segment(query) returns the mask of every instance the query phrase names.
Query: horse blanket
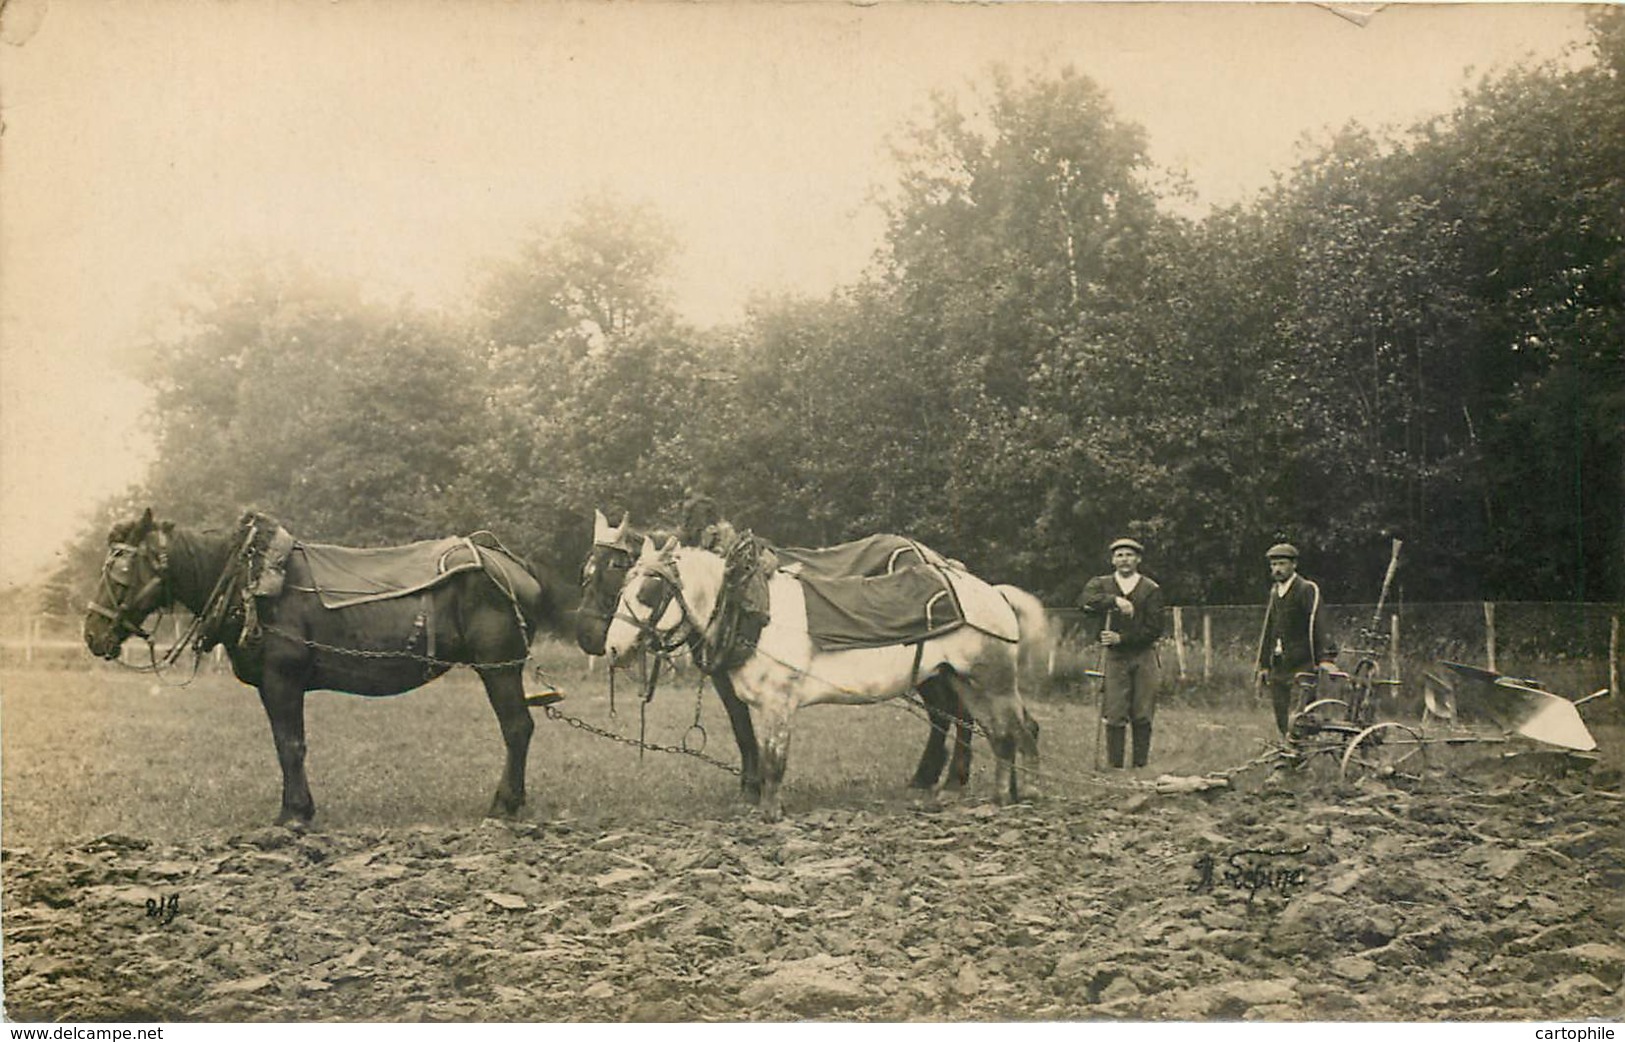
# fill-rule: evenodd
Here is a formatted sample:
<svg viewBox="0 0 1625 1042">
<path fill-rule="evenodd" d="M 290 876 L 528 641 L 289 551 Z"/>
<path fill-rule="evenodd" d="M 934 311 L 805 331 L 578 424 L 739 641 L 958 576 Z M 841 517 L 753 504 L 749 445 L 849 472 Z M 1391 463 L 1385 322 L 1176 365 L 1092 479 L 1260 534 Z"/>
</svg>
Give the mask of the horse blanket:
<svg viewBox="0 0 1625 1042">
<path fill-rule="evenodd" d="M 827 548 L 773 548 L 783 563 L 781 569 L 799 577 L 830 578 L 864 577 L 888 575 L 903 569 L 924 565 L 943 567 L 950 563 L 939 554 L 922 544 L 902 536 L 882 533 Z"/>
<path fill-rule="evenodd" d="M 808 632 L 821 652 L 919 643 L 967 625 L 1012 643 L 1020 637 L 1014 611 L 998 592 L 982 580 L 956 569 L 936 567 L 911 567 L 886 575 L 827 578 L 797 575 L 805 596 Z"/>
<path fill-rule="evenodd" d="M 489 566 L 501 572 L 510 590 L 518 584 L 533 585 L 535 580 L 492 540 L 476 542 L 482 534 L 471 537 L 450 537 L 382 548 L 358 548 L 298 542 L 294 549 L 303 559 L 310 582 L 325 608 L 338 609 L 370 602 L 401 597 L 432 588 L 453 575 Z"/>
</svg>

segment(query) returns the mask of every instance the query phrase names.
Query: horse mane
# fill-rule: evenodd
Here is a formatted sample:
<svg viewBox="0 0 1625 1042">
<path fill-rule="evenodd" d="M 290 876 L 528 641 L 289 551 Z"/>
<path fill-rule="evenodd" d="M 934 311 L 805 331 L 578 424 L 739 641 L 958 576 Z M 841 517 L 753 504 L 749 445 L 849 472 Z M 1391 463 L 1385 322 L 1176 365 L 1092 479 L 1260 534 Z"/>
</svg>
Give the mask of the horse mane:
<svg viewBox="0 0 1625 1042">
<path fill-rule="evenodd" d="M 551 566 L 537 563 L 537 558 L 518 554 L 502 546 L 502 550 L 535 578 L 540 589 L 537 608 L 537 618 L 530 620 L 533 625 L 540 624 L 556 634 L 564 634 L 568 632 L 571 614 L 576 608 L 568 601 L 579 599 L 579 592 L 573 583 L 563 581 L 557 571 Z"/>
<path fill-rule="evenodd" d="M 109 531 L 107 539 L 109 545 L 124 543 L 129 543 L 131 534 L 137 530 L 142 523 L 139 520 L 115 523 Z"/>
</svg>

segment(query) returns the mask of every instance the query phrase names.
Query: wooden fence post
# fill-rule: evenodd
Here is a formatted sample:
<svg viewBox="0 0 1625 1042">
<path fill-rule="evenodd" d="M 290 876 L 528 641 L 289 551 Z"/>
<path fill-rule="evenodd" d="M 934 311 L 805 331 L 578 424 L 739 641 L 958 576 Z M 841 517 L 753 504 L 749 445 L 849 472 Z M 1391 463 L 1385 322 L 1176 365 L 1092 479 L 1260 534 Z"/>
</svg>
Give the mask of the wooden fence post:
<svg viewBox="0 0 1625 1042">
<path fill-rule="evenodd" d="M 1187 676 L 1187 663 L 1183 623 L 1182 606 L 1173 606 L 1173 618 L 1174 634 L 1179 681 L 1183 683 Z"/>
<path fill-rule="evenodd" d="M 1483 609 L 1485 624 L 1486 658 L 1486 667 L 1492 671 L 1496 670 L 1496 648 L 1495 615 L 1493 602 L 1484 602 Z"/>
<path fill-rule="evenodd" d="M 1211 681 L 1213 657 L 1212 635 L 1211 614 L 1204 611 L 1202 628 L 1203 632 L 1203 677 L 1205 683 Z"/>
<path fill-rule="evenodd" d="M 1621 624 L 1619 615 L 1613 615 L 1611 619 L 1610 631 L 1609 674 L 1610 690 L 1617 703 L 1622 696 L 1620 689 L 1620 676 L 1619 653 Z"/>
<path fill-rule="evenodd" d="M 1389 672 L 1390 678 L 1397 682 L 1401 679 L 1399 646 L 1400 638 L 1400 615 L 1396 612 L 1390 616 L 1390 626 L 1389 645 L 1390 661 Z"/>
</svg>

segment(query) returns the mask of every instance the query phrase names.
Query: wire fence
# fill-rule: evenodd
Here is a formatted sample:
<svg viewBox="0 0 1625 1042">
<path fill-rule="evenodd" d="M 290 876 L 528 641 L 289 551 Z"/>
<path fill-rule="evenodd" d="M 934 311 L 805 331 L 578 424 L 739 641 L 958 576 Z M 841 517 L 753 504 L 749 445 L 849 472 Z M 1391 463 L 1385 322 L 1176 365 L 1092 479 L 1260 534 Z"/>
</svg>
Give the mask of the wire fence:
<svg viewBox="0 0 1625 1042">
<path fill-rule="evenodd" d="M 1375 604 L 1327 605 L 1322 614 L 1340 651 L 1337 662 L 1347 668 L 1361 650 L 1376 651 L 1381 675 L 1401 682 L 1388 691 L 1389 711 L 1414 715 L 1419 711 L 1425 674 L 1441 674 L 1441 662 L 1454 661 L 1496 669 L 1507 675 L 1537 679 L 1548 689 L 1574 698 L 1604 688 L 1619 691 L 1621 628 L 1625 605 L 1615 603 L 1485 602 L 1408 603 L 1376 615 Z M 1181 606 L 1171 609 L 1161 653 L 1163 696 L 1178 699 L 1224 702 L 1257 699 L 1255 675 L 1265 608 L 1260 605 Z M 1080 612 L 1064 608 L 1051 613 L 1064 632 L 1048 687 L 1052 695 L 1082 694 L 1090 685 L 1088 671 L 1097 668 L 1099 651 L 1086 643 Z M 1619 715 L 1621 698 L 1613 698 L 1614 708 L 1598 710 Z"/>
<path fill-rule="evenodd" d="M 1390 711 L 1414 713 L 1420 703 L 1424 674 L 1439 671 L 1442 660 L 1495 668 L 1510 676 L 1538 678 L 1548 689 L 1574 698 L 1606 687 L 1619 692 L 1621 627 L 1625 603 L 1444 602 L 1401 604 L 1375 616 L 1375 605 L 1327 605 L 1322 612 L 1341 651 L 1340 664 L 1351 665 L 1355 649 L 1376 647 L 1383 675 L 1401 681 L 1389 690 Z M 1249 703 L 1258 698 L 1253 677 L 1263 619 L 1263 603 L 1248 605 L 1178 606 L 1170 610 L 1166 638 L 1160 646 L 1162 697 L 1191 703 Z M 0 668 L 79 670 L 117 667 L 90 656 L 81 637 L 82 619 L 54 615 L 0 616 Z M 1100 651 L 1086 641 L 1078 610 L 1061 608 L 1049 611 L 1060 636 L 1039 698 L 1092 698 Z M 187 618 L 170 617 L 154 633 L 160 648 L 170 645 L 185 629 Z M 129 641 L 123 651 L 126 665 L 147 665 L 150 653 L 141 641 Z M 203 664 L 204 671 L 229 669 L 218 648 Z M 1599 711 L 1625 719 L 1619 696 Z"/>
</svg>

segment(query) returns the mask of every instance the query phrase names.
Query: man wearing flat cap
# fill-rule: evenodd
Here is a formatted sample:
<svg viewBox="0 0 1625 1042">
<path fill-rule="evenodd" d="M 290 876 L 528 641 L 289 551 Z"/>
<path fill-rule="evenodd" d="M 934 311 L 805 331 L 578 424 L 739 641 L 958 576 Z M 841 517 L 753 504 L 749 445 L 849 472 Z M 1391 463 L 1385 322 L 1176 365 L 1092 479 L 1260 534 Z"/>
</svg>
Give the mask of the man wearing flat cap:
<svg viewBox="0 0 1625 1042">
<path fill-rule="evenodd" d="M 1101 710 L 1107 741 L 1107 762 L 1114 768 L 1124 767 L 1126 731 L 1132 726 L 1132 766 L 1143 767 L 1148 762 L 1159 668 L 1156 644 L 1164 633 L 1164 596 L 1159 584 L 1138 571 L 1145 548 L 1137 540 L 1124 537 L 1111 542 L 1109 552 L 1113 572 L 1089 579 L 1078 602 L 1094 639 L 1103 646 L 1104 691 Z"/>
<path fill-rule="evenodd" d="M 1297 573 L 1298 550 L 1290 543 L 1276 543 L 1266 553 L 1272 582 L 1257 663 L 1259 682 L 1269 688 L 1276 723 L 1281 735 L 1286 735 L 1290 721 L 1295 680 L 1297 673 L 1314 673 L 1317 668 L 1330 669 L 1336 654 L 1335 641 L 1321 617 L 1321 591 L 1316 583 Z"/>
</svg>

